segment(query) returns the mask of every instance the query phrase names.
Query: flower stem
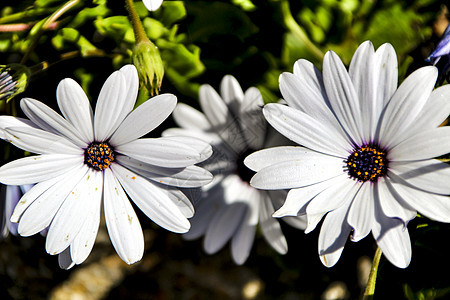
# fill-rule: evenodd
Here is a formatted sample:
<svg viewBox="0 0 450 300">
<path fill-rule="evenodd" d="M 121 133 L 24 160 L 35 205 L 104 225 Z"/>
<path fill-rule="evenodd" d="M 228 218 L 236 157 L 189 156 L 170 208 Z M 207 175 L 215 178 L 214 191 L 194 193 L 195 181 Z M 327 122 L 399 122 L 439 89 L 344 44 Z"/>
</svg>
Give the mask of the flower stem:
<svg viewBox="0 0 450 300">
<path fill-rule="evenodd" d="M 58 9 L 51 15 L 50 15 L 39 29 L 38 33 L 34 36 L 33 40 L 30 47 L 27 50 L 27 51 L 22 59 L 21 64 L 25 64 L 29 57 L 36 47 L 40 38 L 45 30 L 46 30 L 60 17 L 66 12 L 76 5 L 81 1 L 79 0 L 70 0 L 63 5 Z"/>
<path fill-rule="evenodd" d="M 146 41 L 150 42 L 147 36 L 141 21 L 134 6 L 133 0 L 125 0 L 126 4 L 126 8 L 127 8 L 132 25 L 136 40 L 136 44 L 143 41 L 148 42 Z"/>
<path fill-rule="evenodd" d="M 308 37 L 304 31 L 295 20 L 291 13 L 288 0 L 281 0 L 281 8 L 284 18 L 284 22 L 286 27 L 299 38 L 313 55 L 319 60 L 323 60 L 324 54 L 319 48 L 314 45 Z"/>
<path fill-rule="evenodd" d="M 363 295 L 363 300 L 373 299 L 373 297 L 375 290 L 376 281 L 379 264 L 382 253 L 382 250 L 378 247 L 375 253 L 368 281 L 365 291 Z"/>
</svg>

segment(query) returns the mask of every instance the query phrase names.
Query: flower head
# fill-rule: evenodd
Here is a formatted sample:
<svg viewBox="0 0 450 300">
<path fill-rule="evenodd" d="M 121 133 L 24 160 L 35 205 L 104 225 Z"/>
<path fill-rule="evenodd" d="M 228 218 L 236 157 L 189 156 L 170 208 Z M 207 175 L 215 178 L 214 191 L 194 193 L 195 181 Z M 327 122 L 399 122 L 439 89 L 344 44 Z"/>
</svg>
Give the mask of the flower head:
<svg viewBox="0 0 450 300">
<path fill-rule="evenodd" d="M 319 255 L 323 265 L 332 266 L 338 261 L 350 232 L 352 241 L 359 241 L 371 232 L 380 248 L 391 263 L 402 268 L 409 266 L 411 255 L 411 245 L 406 225 L 419 212 L 430 219 L 450 223 L 450 202 L 447 196 L 450 192 L 450 166 L 433 158 L 450 152 L 450 127 L 438 127 L 450 113 L 450 85 L 433 90 L 437 75 L 437 68 L 429 66 L 415 71 L 397 88 L 397 65 L 396 54 L 391 44 L 384 44 L 375 52 L 371 42 L 365 42 L 358 49 L 353 57 L 348 71 L 335 53 L 330 51 L 325 55 L 322 75 L 309 61 L 299 60 L 294 64 L 294 73 L 283 73 L 280 78 L 280 90 L 289 106 L 270 104 L 265 106 L 263 112 L 269 123 L 281 133 L 301 146 L 272 148 L 259 151 L 246 158 L 245 164 L 258 173 L 250 181 L 254 187 L 262 189 L 290 189 L 284 205 L 273 215 L 277 217 L 290 215 L 305 214 L 308 220 L 307 234 L 324 218 L 319 238 Z"/>
<path fill-rule="evenodd" d="M 11 99 L 24 91 L 28 83 L 28 79 L 30 74 L 29 70 L 25 67 L 21 65 L 17 64 L 12 64 L 10 65 L 0 65 L 0 101 L 7 101 Z"/>
<path fill-rule="evenodd" d="M 203 187 L 200 200 L 196 203 L 196 214 L 191 220 L 192 226 L 190 231 L 183 236 L 189 239 L 194 239 L 204 235 L 204 248 L 207 253 L 212 254 L 220 250 L 227 242 L 231 241 L 232 257 L 237 264 L 243 264 L 249 255 L 258 223 L 268 243 L 277 251 L 282 254 L 287 253 L 287 243 L 277 220 L 271 217 L 275 207 L 279 207 L 286 195 L 286 191 L 260 191 L 251 187 L 248 182 L 254 173 L 243 165 L 243 160 L 249 152 L 279 143 L 284 138 L 273 130 L 269 132 L 262 114 L 263 99 L 258 89 L 250 88 L 244 93 L 235 77 L 228 75 L 223 78 L 221 85 L 221 96 L 209 85 L 203 85 L 200 89 L 200 104 L 204 114 L 187 105 L 179 104 L 175 110 L 173 116 L 182 129 L 175 128 L 164 131 L 163 136 L 182 135 L 197 137 L 213 145 L 214 155 L 202 165 L 216 176 L 213 182 Z M 296 218 L 287 218 L 287 222 L 295 227 L 304 228 L 304 220 Z"/>
<path fill-rule="evenodd" d="M 138 76 L 134 66 L 128 65 L 110 75 L 102 87 L 94 113 L 82 88 L 72 79 L 63 79 L 57 87 L 57 101 L 63 117 L 39 101 L 27 98 L 21 100 L 21 108 L 30 120 L 0 116 L 0 126 L 9 141 L 19 148 L 38 154 L 13 161 L 0 168 L 0 183 L 18 185 L 36 183 L 19 201 L 11 218 L 12 222 L 19 222 L 18 231 L 21 236 L 32 235 L 47 227 L 46 249 L 49 254 L 59 254 L 60 265 L 65 268 L 84 261 L 92 249 L 99 225 L 102 203 L 108 231 L 113 245 L 120 257 L 129 264 L 139 261 L 143 255 L 144 243 L 142 229 L 128 197 L 151 219 L 160 226 L 174 232 L 185 233 L 191 228 L 187 218 L 193 216 L 193 207 L 185 195 L 180 191 L 179 187 L 199 187 L 212 181 L 212 176 L 208 171 L 194 165 L 208 158 L 213 151 L 207 143 L 187 137 L 140 138 L 155 128 L 167 118 L 175 107 L 177 98 L 169 93 L 152 98 L 133 110 L 138 90 Z"/>
</svg>

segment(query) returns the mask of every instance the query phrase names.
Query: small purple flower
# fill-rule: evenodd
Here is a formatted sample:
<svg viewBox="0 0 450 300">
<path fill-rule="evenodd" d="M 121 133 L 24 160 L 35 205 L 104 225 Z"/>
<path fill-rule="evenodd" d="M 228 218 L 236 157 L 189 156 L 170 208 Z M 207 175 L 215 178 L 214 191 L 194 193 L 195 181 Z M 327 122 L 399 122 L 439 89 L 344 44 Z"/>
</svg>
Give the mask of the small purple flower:
<svg viewBox="0 0 450 300">
<path fill-rule="evenodd" d="M 439 43 L 438 44 L 436 48 L 426 60 L 430 62 L 434 65 L 436 65 L 443 56 L 448 56 L 450 53 L 450 26 L 449 24 L 444 32 Z"/>
<path fill-rule="evenodd" d="M 435 49 L 426 60 L 437 67 L 438 67 L 439 73 L 438 81 L 438 85 L 442 85 L 445 78 L 449 82 L 450 60 L 450 26 L 447 27 L 442 36 L 440 41 Z"/>
</svg>

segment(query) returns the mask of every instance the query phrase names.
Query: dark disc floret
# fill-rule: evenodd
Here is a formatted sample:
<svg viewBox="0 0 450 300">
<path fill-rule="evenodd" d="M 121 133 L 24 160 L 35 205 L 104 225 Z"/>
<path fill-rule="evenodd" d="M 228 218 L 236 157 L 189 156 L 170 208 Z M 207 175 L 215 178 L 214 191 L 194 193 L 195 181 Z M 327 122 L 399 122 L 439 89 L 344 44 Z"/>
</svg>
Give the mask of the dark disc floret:
<svg viewBox="0 0 450 300">
<path fill-rule="evenodd" d="M 370 181 L 374 182 L 380 177 L 386 175 L 388 167 L 388 162 L 386 153 L 387 152 L 374 145 L 362 145 L 364 146 L 355 149 L 345 162 L 347 171 L 350 177 L 359 181 L 363 182 Z"/>
<path fill-rule="evenodd" d="M 102 142 L 92 142 L 89 146 L 85 151 L 85 163 L 90 167 L 98 171 L 103 171 L 109 167 L 111 163 L 115 160 L 115 154 L 112 148 L 108 143 Z"/>
</svg>

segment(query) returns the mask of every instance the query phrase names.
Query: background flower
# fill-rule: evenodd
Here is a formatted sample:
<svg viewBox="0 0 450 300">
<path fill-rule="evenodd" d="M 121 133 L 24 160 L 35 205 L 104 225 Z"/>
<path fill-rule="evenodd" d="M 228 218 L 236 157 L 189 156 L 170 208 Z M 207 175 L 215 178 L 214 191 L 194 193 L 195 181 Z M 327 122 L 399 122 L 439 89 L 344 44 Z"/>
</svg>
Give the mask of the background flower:
<svg viewBox="0 0 450 300">
<path fill-rule="evenodd" d="M 287 193 L 283 190 L 267 192 L 254 189 L 247 183 L 253 173 L 242 164 L 245 156 L 255 150 L 270 145 L 281 144 L 283 140 L 281 136 L 272 130 L 268 130 L 262 115 L 261 109 L 263 102 L 260 92 L 255 88 L 250 88 L 244 93 L 235 77 L 228 75 L 223 78 L 221 85 L 221 96 L 209 85 L 203 85 L 200 89 L 200 103 L 204 114 L 187 105 L 179 104 L 175 110 L 173 116 L 182 129 L 169 129 L 164 132 L 164 136 L 183 135 L 201 139 L 211 144 L 214 150 L 214 155 L 202 165 L 216 176 L 213 182 L 203 187 L 200 199 L 195 203 L 196 213 L 191 222 L 193 227 L 183 236 L 187 239 L 194 239 L 204 235 L 204 249 L 208 254 L 216 253 L 230 240 L 232 256 L 237 265 L 244 263 L 249 256 L 258 223 L 267 242 L 278 252 L 284 255 L 287 251 L 287 243 L 277 220 L 273 219 L 271 215 L 274 211 L 274 203 L 278 208 Z M 301 219 L 291 218 L 288 222 L 292 225 L 304 229 L 305 222 Z"/>
</svg>

